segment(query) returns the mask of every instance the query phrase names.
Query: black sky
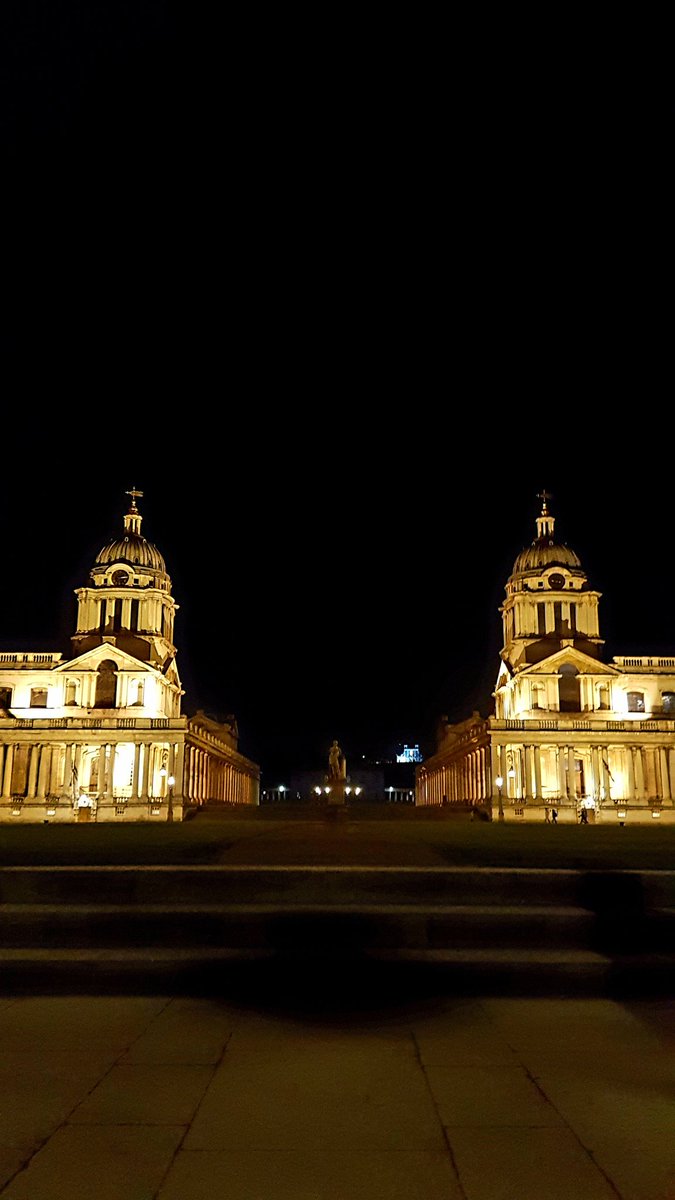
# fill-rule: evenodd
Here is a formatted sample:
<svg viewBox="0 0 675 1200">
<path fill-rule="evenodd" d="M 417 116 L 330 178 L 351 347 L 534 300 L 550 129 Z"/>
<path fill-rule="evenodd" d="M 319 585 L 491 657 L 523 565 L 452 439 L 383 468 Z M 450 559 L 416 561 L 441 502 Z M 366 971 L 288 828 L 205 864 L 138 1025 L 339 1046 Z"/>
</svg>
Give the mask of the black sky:
<svg viewBox="0 0 675 1200">
<path fill-rule="evenodd" d="M 601 599 L 606 653 L 675 652 L 672 612 L 672 240 L 667 171 L 672 143 L 672 103 L 571 36 L 573 55 L 564 54 L 565 30 L 542 53 L 506 52 L 500 31 L 342 21 L 223 17 L 151 1 L 4 6 L 5 307 L 0 421 L 1 538 L 0 647 L 67 649 L 75 612 L 73 588 L 84 583 L 98 548 L 121 526 L 125 487 L 143 488 L 144 531 L 165 556 L 180 608 L 175 629 L 187 709 L 238 715 L 242 748 L 269 772 L 322 763 L 335 735 L 349 756 L 387 752 L 404 740 L 431 748 L 435 719 L 488 710 L 498 663 L 502 590 L 516 553 L 533 538 L 538 490 L 549 489 L 560 535 L 577 550 Z"/>
</svg>

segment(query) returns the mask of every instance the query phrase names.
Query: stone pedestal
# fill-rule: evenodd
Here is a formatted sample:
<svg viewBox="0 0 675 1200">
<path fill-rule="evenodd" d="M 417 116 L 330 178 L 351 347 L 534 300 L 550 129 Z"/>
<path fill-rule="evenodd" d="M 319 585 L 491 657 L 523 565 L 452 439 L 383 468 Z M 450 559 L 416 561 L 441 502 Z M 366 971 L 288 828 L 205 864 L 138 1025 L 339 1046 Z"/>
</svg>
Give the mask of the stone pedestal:
<svg viewBox="0 0 675 1200">
<path fill-rule="evenodd" d="M 326 798 L 326 814 L 329 819 L 339 819 L 346 816 L 348 798 L 346 792 L 347 787 L 349 786 L 346 778 L 328 779 L 327 784 L 330 790 Z"/>
</svg>

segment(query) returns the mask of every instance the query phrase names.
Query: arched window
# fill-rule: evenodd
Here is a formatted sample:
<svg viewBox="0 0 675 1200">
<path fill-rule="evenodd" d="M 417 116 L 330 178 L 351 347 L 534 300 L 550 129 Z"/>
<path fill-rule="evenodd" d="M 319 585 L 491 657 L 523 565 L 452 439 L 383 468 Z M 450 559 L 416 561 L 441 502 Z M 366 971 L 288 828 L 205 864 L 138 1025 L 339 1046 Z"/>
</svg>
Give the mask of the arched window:
<svg viewBox="0 0 675 1200">
<path fill-rule="evenodd" d="M 99 666 L 97 674 L 95 702 L 95 708 L 114 708 L 116 696 L 116 677 L 117 665 L 114 660 L 104 660 Z"/>
<path fill-rule="evenodd" d="M 543 684 L 537 683 L 532 685 L 531 693 L 532 695 L 532 709 L 540 709 L 544 707 L 543 701 L 544 693 Z"/>
<path fill-rule="evenodd" d="M 597 692 L 598 700 L 598 708 L 601 710 L 608 710 L 610 706 L 609 703 L 609 688 L 607 684 L 600 684 Z"/>
<path fill-rule="evenodd" d="M 645 706 L 644 693 L 636 691 L 627 692 L 627 708 L 629 712 L 645 712 Z"/>
</svg>

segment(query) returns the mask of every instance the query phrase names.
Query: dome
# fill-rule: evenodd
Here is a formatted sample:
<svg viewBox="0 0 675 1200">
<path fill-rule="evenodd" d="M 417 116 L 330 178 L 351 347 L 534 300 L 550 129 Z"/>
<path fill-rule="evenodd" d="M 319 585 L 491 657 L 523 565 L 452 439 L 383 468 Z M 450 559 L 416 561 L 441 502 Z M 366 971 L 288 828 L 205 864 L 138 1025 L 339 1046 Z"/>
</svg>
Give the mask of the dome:
<svg viewBox="0 0 675 1200">
<path fill-rule="evenodd" d="M 141 526 L 142 518 L 136 505 L 136 501 L 143 493 L 133 487 L 127 494 L 131 496 L 131 504 L 128 512 L 124 517 L 124 532 L 110 539 L 97 555 L 94 569 L 121 561 L 135 567 L 148 569 L 166 574 L 166 566 L 163 558 L 158 549 L 141 534 Z"/>
<path fill-rule="evenodd" d="M 128 532 L 112 539 L 102 548 L 96 557 L 95 565 L 105 565 L 120 561 L 136 566 L 145 567 L 166 573 L 166 567 L 163 557 L 155 546 L 141 535 L 132 532 Z"/>
<path fill-rule="evenodd" d="M 515 560 L 512 573 L 513 575 L 535 570 L 541 570 L 553 565 L 577 569 L 581 568 L 581 563 L 576 553 L 569 547 L 547 538 L 537 538 L 531 546 L 521 551 Z"/>
<path fill-rule="evenodd" d="M 553 566 L 563 567 L 576 572 L 582 570 L 581 563 L 576 553 L 568 546 L 555 540 L 554 535 L 555 519 L 548 510 L 547 501 L 550 497 L 549 493 L 544 492 L 540 494 L 543 501 L 541 514 L 537 519 L 537 536 L 530 546 L 522 550 L 515 560 L 511 577 L 532 572 L 539 572 Z"/>
</svg>

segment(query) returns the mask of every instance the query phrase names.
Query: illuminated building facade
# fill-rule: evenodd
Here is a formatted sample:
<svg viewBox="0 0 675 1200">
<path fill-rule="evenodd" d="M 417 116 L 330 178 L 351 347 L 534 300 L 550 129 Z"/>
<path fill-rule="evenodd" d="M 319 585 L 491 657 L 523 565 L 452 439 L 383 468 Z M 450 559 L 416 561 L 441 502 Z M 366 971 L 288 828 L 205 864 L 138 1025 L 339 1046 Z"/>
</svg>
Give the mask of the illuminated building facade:
<svg viewBox="0 0 675 1200">
<path fill-rule="evenodd" d="M 107 543 L 98 554 L 87 585 L 77 589 L 77 627 L 71 640 L 75 656 L 65 661 L 60 653 L 0 652 L 0 820 L 36 822 L 180 820 L 190 808 L 209 802 L 258 804 L 259 768 L 237 751 L 238 733 L 234 716 L 221 724 L 198 712 L 193 718 L 181 714 L 181 687 L 173 638 L 176 605 L 162 554 L 141 533 L 142 518 L 135 502 L 142 493 L 133 489 L 123 531 Z"/>
<path fill-rule="evenodd" d="M 485 719 L 477 713 L 453 726 L 444 718 L 436 752 L 417 769 L 417 805 L 469 804 L 496 819 L 531 821 L 549 820 L 554 808 L 560 821 L 675 822 L 675 657 L 614 657 L 610 663 L 601 662 L 598 592 L 591 588 L 576 552 L 554 539 L 555 520 L 547 508 L 548 495 L 544 492 L 535 541 L 518 555 L 506 586 L 506 599 L 500 610 L 503 623 L 503 646 L 494 695 L 495 714 Z"/>
</svg>

